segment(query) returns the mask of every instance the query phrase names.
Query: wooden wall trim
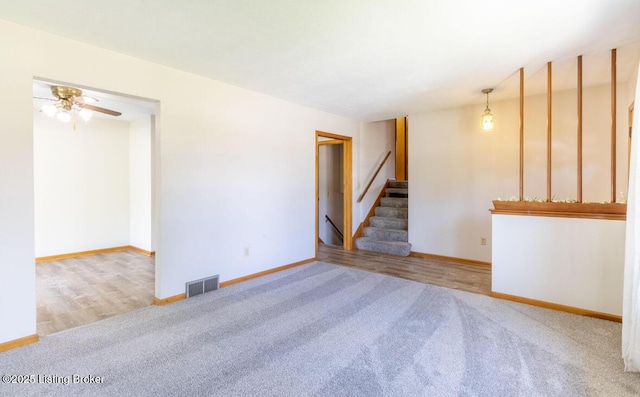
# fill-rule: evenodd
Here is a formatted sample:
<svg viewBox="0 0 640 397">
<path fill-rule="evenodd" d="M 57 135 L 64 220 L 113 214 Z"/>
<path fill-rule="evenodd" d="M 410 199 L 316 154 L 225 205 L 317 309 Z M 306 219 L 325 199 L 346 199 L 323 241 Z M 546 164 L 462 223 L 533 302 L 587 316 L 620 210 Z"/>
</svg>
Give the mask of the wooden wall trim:
<svg viewBox="0 0 640 397">
<path fill-rule="evenodd" d="M 441 261 L 454 263 L 459 264 L 477 266 L 491 268 L 491 263 L 489 262 L 480 261 L 468 259 L 453 257 L 431 254 L 411 251 L 410 256 Z"/>
<path fill-rule="evenodd" d="M 0 352 L 2 352 L 17 348 L 24 346 L 28 344 L 34 343 L 39 341 L 39 334 L 34 334 L 28 336 L 13 340 L 6 342 L 0 343 Z"/>
<path fill-rule="evenodd" d="M 318 145 L 327 145 L 342 144 L 343 142 L 342 140 L 334 139 L 330 139 L 332 140 L 322 141 L 318 141 Z"/>
<path fill-rule="evenodd" d="M 316 136 L 320 136 L 322 137 L 334 139 L 343 141 L 347 139 L 352 139 L 352 137 L 350 137 L 333 133 L 317 130 L 316 132 Z"/>
<path fill-rule="evenodd" d="M 235 284 L 253 279 L 295 267 L 306 264 L 316 261 L 316 258 L 311 258 L 296 262 L 282 266 L 270 269 L 256 273 L 234 279 L 226 281 L 220 283 L 220 288 L 222 288 Z"/>
<path fill-rule="evenodd" d="M 165 298 L 160 298 L 154 297 L 153 300 L 153 304 L 157 306 L 161 306 L 170 304 L 179 301 L 186 299 L 186 293 L 183 293 Z"/>
<path fill-rule="evenodd" d="M 605 313 L 569 306 L 523 297 L 501 293 L 492 291 L 490 296 L 494 298 L 512 301 L 555 310 L 562 311 L 574 314 L 597 318 L 617 322 L 622 322 L 622 318 L 621 316 Z"/>
<path fill-rule="evenodd" d="M 352 140 L 350 137 L 344 141 L 343 152 L 343 189 L 344 193 L 343 204 L 343 237 L 343 248 L 346 250 L 353 250 L 352 229 L 352 222 L 353 193 L 352 195 L 353 184 L 352 180 L 353 176 L 352 167 L 353 169 Z"/>
<path fill-rule="evenodd" d="M 149 251 L 133 246 L 130 245 L 129 248 L 130 249 L 137 252 L 150 257 L 153 256 L 155 256 L 155 251 Z"/>
<path fill-rule="evenodd" d="M 92 250 L 62 254 L 49 256 L 39 257 L 35 258 L 36 263 L 65 259 L 84 256 L 113 252 L 121 251 L 131 249 L 131 246 L 120 246 L 116 247 Z"/>
<path fill-rule="evenodd" d="M 85 256 L 128 250 L 133 250 L 139 253 L 143 254 L 147 256 L 155 256 L 155 252 L 144 250 L 140 248 L 133 246 L 130 245 L 126 246 L 122 246 L 100 249 L 85 251 L 62 254 L 50 256 L 39 257 L 35 258 L 36 263 L 58 260 L 66 259 Z"/>
</svg>

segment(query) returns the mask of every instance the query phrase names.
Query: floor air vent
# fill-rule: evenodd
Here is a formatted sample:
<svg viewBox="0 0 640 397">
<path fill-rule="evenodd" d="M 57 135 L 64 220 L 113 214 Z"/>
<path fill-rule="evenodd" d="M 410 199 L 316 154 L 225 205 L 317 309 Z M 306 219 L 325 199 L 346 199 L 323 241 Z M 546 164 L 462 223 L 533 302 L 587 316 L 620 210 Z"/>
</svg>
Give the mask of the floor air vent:
<svg viewBox="0 0 640 397">
<path fill-rule="evenodd" d="M 186 283 L 186 297 L 188 298 L 218 289 L 219 287 L 219 275 L 214 276 L 205 278 L 189 282 Z"/>
</svg>

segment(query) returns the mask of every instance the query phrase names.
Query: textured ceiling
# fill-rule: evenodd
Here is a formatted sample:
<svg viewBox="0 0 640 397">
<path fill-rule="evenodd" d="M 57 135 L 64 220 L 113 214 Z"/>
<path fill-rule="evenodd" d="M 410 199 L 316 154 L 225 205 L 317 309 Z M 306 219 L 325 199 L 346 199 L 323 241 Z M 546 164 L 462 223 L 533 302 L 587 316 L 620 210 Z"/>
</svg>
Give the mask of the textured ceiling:
<svg viewBox="0 0 640 397">
<path fill-rule="evenodd" d="M 178 2 L 174 0 L 84 0 L 33 0 L 20 2 L 0 0 L 0 18 L 197 74 L 322 110 L 359 120 L 374 121 L 428 110 L 483 102 L 482 88 L 496 87 L 492 100 L 515 96 L 517 91 L 510 82 L 518 68 L 525 67 L 526 77 L 536 77 L 547 61 L 568 62 L 578 55 L 607 58 L 610 48 L 619 47 L 619 79 L 625 79 L 637 65 L 640 40 L 640 0 L 483 0 L 317 0 L 188 0 Z"/>
</svg>

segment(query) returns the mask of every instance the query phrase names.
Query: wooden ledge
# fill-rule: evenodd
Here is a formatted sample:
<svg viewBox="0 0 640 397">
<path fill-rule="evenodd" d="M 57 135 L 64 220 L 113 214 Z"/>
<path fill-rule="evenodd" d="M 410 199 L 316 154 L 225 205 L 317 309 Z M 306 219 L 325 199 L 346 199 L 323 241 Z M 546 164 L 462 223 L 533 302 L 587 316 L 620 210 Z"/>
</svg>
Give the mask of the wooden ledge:
<svg viewBox="0 0 640 397">
<path fill-rule="evenodd" d="M 616 220 L 626 220 L 627 205 L 618 203 L 576 203 L 554 202 L 503 201 L 497 200 L 493 200 L 494 208 L 489 211 L 493 214 L 516 215 L 553 217 L 578 218 Z"/>
</svg>

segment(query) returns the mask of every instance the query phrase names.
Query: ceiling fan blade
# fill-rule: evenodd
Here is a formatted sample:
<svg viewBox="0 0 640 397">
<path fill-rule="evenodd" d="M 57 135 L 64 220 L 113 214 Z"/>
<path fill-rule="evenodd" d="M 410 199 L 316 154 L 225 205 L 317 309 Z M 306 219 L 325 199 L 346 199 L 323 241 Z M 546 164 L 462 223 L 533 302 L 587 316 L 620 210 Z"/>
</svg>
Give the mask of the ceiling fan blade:
<svg viewBox="0 0 640 397">
<path fill-rule="evenodd" d="M 97 112 L 103 113 L 106 114 L 113 116 L 119 116 L 123 113 L 115 111 L 91 105 L 84 103 L 78 103 L 76 102 L 80 107 Z"/>
</svg>

